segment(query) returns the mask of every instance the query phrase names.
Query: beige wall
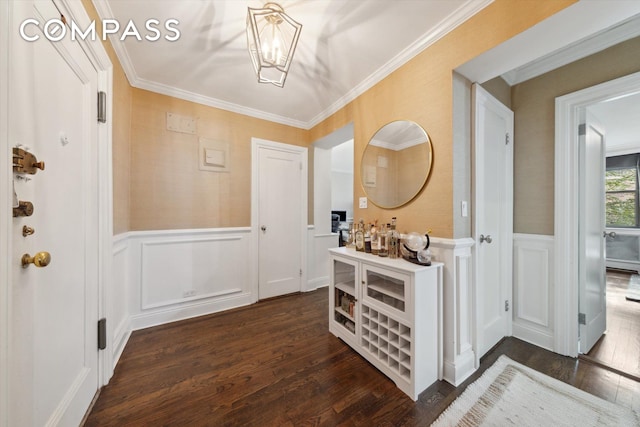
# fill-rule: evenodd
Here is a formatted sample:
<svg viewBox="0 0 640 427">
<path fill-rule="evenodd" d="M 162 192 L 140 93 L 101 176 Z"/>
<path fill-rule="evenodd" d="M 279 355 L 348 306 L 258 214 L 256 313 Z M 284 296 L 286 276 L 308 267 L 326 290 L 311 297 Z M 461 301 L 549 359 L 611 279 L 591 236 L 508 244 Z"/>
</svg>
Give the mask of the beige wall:
<svg viewBox="0 0 640 427">
<path fill-rule="evenodd" d="M 454 237 L 453 184 L 453 70 L 481 53 L 503 42 L 571 4 L 575 0 L 550 0 L 530 1 L 496 0 L 482 11 L 431 46 L 331 117 L 311 130 L 311 141 L 315 141 L 352 121 L 354 125 L 354 217 L 388 222 L 392 216 L 397 216 L 399 231 L 425 231 L 432 228 L 433 235 L 441 237 Z M 365 195 L 359 180 L 360 162 L 366 143 L 382 125 L 398 119 L 404 119 L 416 122 L 426 130 L 432 140 L 434 157 L 432 171 L 426 186 L 414 200 L 401 208 L 386 210 L 371 205 L 365 210 L 358 208 L 358 198 Z"/>
<path fill-rule="evenodd" d="M 143 230 L 226 227 L 251 226 L 251 138 L 253 137 L 302 146 L 308 146 L 307 131 L 214 108 L 134 88 L 132 100 L 131 141 L 131 195 L 130 230 Z M 200 137 L 229 143 L 230 172 L 199 171 L 198 163 L 199 141 Z M 166 126 L 166 112 L 197 118 L 197 135 L 167 131 Z"/>
<path fill-rule="evenodd" d="M 511 108 L 511 88 L 507 82 L 501 77 L 497 77 L 481 84 L 482 87 L 503 104 L 509 108 Z"/>
<path fill-rule="evenodd" d="M 518 233 L 554 235 L 554 166 L 555 98 L 623 76 L 640 71 L 640 38 L 635 38 L 591 56 L 512 87 L 512 108 L 515 114 L 514 177 L 514 231 Z"/>
</svg>

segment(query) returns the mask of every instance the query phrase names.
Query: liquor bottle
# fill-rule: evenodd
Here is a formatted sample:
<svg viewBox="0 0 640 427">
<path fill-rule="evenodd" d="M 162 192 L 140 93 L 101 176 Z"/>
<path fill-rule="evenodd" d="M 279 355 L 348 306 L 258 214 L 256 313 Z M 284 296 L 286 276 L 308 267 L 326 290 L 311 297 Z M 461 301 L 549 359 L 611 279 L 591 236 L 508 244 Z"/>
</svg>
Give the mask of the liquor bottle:
<svg viewBox="0 0 640 427">
<path fill-rule="evenodd" d="M 365 252 L 367 253 L 371 253 L 372 251 L 371 229 L 371 224 L 367 224 L 365 229 L 364 238 L 364 242 Z"/>
<path fill-rule="evenodd" d="M 389 252 L 388 254 L 387 233 L 387 229 L 386 229 L 384 224 L 382 224 L 381 228 L 378 233 L 378 242 L 379 240 L 378 247 L 379 248 L 378 255 L 381 257 L 388 257 Z"/>
<path fill-rule="evenodd" d="M 389 258 L 398 258 L 399 254 L 399 234 L 396 230 L 396 217 L 393 217 L 391 222 L 390 229 L 388 233 L 388 246 Z"/>
<path fill-rule="evenodd" d="M 379 254 L 379 242 L 377 220 L 376 220 L 372 226 L 370 231 L 371 235 L 371 252 L 374 256 Z"/>
<path fill-rule="evenodd" d="M 357 251 L 359 251 L 364 252 L 365 248 L 364 235 L 364 223 L 362 219 L 360 219 L 360 221 L 358 225 L 358 228 L 355 233 L 355 246 Z"/>
</svg>

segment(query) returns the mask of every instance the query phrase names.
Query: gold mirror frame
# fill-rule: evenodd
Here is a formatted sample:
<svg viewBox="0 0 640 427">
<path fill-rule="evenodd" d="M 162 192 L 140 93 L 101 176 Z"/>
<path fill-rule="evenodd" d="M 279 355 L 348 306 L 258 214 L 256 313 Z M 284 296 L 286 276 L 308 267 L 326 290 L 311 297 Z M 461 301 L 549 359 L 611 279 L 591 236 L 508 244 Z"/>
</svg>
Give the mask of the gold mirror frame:
<svg viewBox="0 0 640 427">
<path fill-rule="evenodd" d="M 433 161 L 433 148 L 428 134 L 421 126 L 414 122 L 405 120 L 397 120 L 389 123 L 381 127 L 373 136 L 366 146 L 362 156 L 360 167 L 360 180 L 362 188 L 370 201 L 380 208 L 389 209 L 400 207 L 410 202 L 421 192 L 429 177 Z"/>
</svg>

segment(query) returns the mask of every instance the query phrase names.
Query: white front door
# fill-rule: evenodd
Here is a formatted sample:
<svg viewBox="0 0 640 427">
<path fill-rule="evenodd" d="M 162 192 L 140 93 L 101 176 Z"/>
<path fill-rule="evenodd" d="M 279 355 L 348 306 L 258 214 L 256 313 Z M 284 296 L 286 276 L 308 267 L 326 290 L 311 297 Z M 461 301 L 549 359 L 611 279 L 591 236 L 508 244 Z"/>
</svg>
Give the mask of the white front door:
<svg viewBox="0 0 640 427">
<path fill-rule="evenodd" d="M 580 208 L 579 223 L 579 324 L 580 352 L 587 353 L 603 334 L 606 328 L 606 305 L 605 242 L 604 234 L 605 230 L 605 190 L 604 186 L 605 164 L 605 134 L 603 129 L 592 115 L 587 112 L 585 124 L 581 125 L 579 131 L 579 174 L 580 178 L 579 191 Z"/>
<path fill-rule="evenodd" d="M 258 258 L 259 280 L 259 298 L 262 299 L 300 291 L 301 289 L 303 273 L 306 220 L 306 208 L 307 204 L 306 193 L 306 149 L 289 145 L 272 143 L 267 145 L 263 144 L 257 147 L 258 193 L 258 224 L 259 254 Z"/>
<path fill-rule="evenodd" d="M 475 83 L 472 88 L 473 122 L 473 159 L 474 173 L 473 236 L 476 242 L 475 250 L 476 258 L 476 289 L 475 293 L 477 320 L 476 344 L 478 357 L 483 355 L 505 336 L 511 335 L 510 311 L 512 286 L 513 198 L 513 112 L 497 100 L 479 85 Z"/>
<path fill-rule="evenodd" d="M 10 87 L 9 98 L 14 108 L 9 113 L 9 136 L 11 145 L 22 144 L 45 165 L 35 174 L 13 173 L 17 199 L 33 203 L 33 215 L 13 218 L 13 252 L 11 256 L 13 271 L 9 368 L 9 426 L 79 425 L 98 388 L 97 318 L 98 314 L 98 247 L 97 72 L 79 45 L 67 39 L 51 43 L 34 24 L 26 31 L 41 38 L 32 42 L 15 40 L 9 74 Z M 35 18 L 43 25 L 47 20 L 61 17 L 51 1 L 14 2 L 15 35 L 19 34 L 17 27 L 26 18 Z M 21 261 L 24 254 L 34 255 L 44 250 L 51 256 L 49 265 L 39 268 L 32 264 L 22 268 Z"/>
</svg>

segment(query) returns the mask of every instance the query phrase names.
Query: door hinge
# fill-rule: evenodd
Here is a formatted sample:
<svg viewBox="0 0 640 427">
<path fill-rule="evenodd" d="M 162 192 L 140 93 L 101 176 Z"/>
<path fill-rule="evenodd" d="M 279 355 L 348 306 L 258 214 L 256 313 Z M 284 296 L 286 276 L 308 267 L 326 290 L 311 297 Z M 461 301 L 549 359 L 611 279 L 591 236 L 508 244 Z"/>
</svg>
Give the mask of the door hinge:
<svg viewBox="0 0 640 427">
<path fill-rule="evenodd" d="M 586 314 L 584 313 L 579 313 L 578 317 L 578 321 L 580 325 L 586 325 Z"/>
<path fill-rule="evenodd" d="M 98 122 L 102 123 L 106 123 L 106 92 L 102 91 L 99 91 L 98 93 L 97 116 Z"/>
<path fill-rule="evenodd" d="M 301 277 L 303 273 L 302 269 L 300 269 L 299 272 L 300 277 Z"/>
<path fill-rule="evenodd" d="M 299 168 L 302 172 L 303 168 L 303 165 L 301 161 L 299 164 Z"/>
<path fill-rule="evenodd" d="M 583 123 L 578 126 L 578 136 L 585 136 L 586 134 L 586 124 Z"/>
<path fill-rule="evenodd" d="M 509 133 L 506 133 L 505 136 L 505 145 L 508 145 L 510 141 L 510 137 Z"/>
<path fill-rule="evenodd" d="M 102 350 L 106 349 L 107 345 L 107 339 L 106 322 L 106 318 L 103 318 L 98 321 L 98 350 Z"/>
<path fill-rule="evenodd" d="M 508 312 L 509 310 L 509 301 L 507 300 L 505 300 L 505 312 Z"/>
</svg>

